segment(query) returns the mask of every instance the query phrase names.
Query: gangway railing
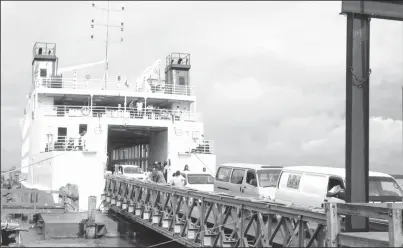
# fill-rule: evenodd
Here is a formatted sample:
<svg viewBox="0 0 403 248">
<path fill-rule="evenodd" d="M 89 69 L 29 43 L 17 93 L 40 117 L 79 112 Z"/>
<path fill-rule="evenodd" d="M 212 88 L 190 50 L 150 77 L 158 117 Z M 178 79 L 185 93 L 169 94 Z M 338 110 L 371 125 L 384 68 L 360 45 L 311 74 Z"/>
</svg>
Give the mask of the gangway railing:
<svg viewBox="0 0 403 248">
<path fill-rule="evenodd" d="M 376 207 L 370 213 L 367 205 L 326 203 L 325 209 L 308 209 L 278 204 L 274 202 L 251 197 L 236 197 L 225 194 L 203 192 L 182 188 L 176 188 L 169 185 L 140 181 L 112 175 L 106 175 L 105 188 L 102 197 L 104 204 L 111 210 L 125 217 L 126 219 L 143 225 L 172 239 L 172 242 L 178 242 L 188 246 L 197 247 L 205 246 L 222 247 L 267 247 L 277 244 L 286 247 L 296 246 L 301 247 L 334 247 L 340 244 L 361 246 L 366 244 L 359 240 L 361 237 L 342 232 L 341 215 L 354 214 L 378 218 L 382 216 L 390 219 L 389 225 L 394 224 L 389 230 L 387 242 L 368 241 L 367 246 L 383 245 L 398 247 L 403 244 L 397 236 L 401 230 L 401 209 L 394 206 L 382 209 L 384 214 L 376 214 Z"/>
<path fill-rule="evenodd" d="M 328 203 L 326 207 L 328 218 L 328 231 L 329 247 L 336 247 L 343 246 L 352 247 L 403 247 L 403 203 L 336 203 Z M 343 232 L 341 226 L 341 221 L 343 217 L 348 215 L 366 217 L 379 220 L 386 220 L 388 223 L 388 231 L 382 232 Z"/>
</svg>

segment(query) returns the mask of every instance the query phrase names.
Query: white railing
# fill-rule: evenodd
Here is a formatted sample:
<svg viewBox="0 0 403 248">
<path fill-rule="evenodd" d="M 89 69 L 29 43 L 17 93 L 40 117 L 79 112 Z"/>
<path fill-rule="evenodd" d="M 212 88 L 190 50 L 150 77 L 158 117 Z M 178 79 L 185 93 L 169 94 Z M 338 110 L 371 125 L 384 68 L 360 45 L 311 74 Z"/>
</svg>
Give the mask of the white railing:
<svg viewBox="0 0 403 248">
<path fill-rule="evenodd" d="M 195 88 L 192 86 L 167 84 L 163 81 L 155 82 L 156 83 L 146 81 L 143 83 L 138 84 L 134 83 L 128 83 L 124 81 L 118 82 L 107 82 L 105 86 L 105 81 L 98 79 L 75 79 L 56 77 L 50 78 L 43 78 L 34 83 L 36 88 L 53 88 L 76 89 L 108 90 L 122 91 L 141 92 L 146 92 L 150 94 L 177 95 L 195 96 Z"/>
<path fill-rule="evenodd" d="M 147 109 L 126 108 L 126 110 L 122 107 L 96 106 L 91 107 L 85 106 L 77 106 L 55 105 L 52 106 L 48 105 L 43 105 L 39 107 L 40 115 L 46 116 L 65 117 L 85 117 L 108 118 L 138 119 L 159 120 L 186 121 L 194 121 L 198 122 L 202 121 L 202 117 L 200 113 L 196 113 L 189 111 L 183 111 L 177 112 L 176 110 L 160 109 Z"/>
<path fill-rule="evenodd" d="M 203 154 L 213 154 L 215 153 L 214 148 L 214 142 L 211 140 L 205 140 L 194 149 L 192 149 L 193 154 L 194 153 Z"/>
<path fill-rule="evenodd" d="M 57 136 L 56 139 L 46 144 L 45 152 L 52 151 L 80 151 L 85 150 L 86 145 L 84 140 L 80 137 Z"/>
</svg>

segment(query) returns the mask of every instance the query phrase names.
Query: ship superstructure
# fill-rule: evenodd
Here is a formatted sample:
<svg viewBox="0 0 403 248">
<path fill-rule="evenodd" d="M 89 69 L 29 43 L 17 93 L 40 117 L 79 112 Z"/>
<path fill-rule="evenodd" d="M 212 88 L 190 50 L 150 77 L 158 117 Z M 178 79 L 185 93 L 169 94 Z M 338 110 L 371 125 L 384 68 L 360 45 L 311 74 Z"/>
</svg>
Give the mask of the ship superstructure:
<svg viewBox="0 0 403 248">
<path fill-rule="evenodd" d="M 104 79 L 94 80 L 88 75 L 77 75 L 77 68 L 73 69 L 73 78 L 67 78 L 60 74 L 55 44 L 45 43 L 35 43 L 33 50 L 32 73 L 32 87 L 22 124 L 22 171 L 28 174 L 24 183 L 26 187 L 33 187 L 46 190 L 56 190 L 67 184 L 77 184 L 80 197 L 80 209 L 86 210 L 88 195 L 96 195 L 99 203 L 104 183 L 104 172 L 116 164 L 133 164 L 141 166 L 144 170 L 155 161 L 162 162 L 169 161 L 172 172 L 183 169 L 187 163 L 190 170 L 215 173 L 216 160 L 213 143 L 204 139 L 203 123 L 200 114 L 196 112 L 196 101 L 195 90 L 190 81 L 190 54 L 173 53 L 166 57 L 165 80 L 161 79 L 158 61 L 144 72 L 142 76 L 133 81 L 119 77 L 115 80 L 109 79 L 106 84 Z M 168 172 L 168 179 L 172 175 Z"/>
</svg>

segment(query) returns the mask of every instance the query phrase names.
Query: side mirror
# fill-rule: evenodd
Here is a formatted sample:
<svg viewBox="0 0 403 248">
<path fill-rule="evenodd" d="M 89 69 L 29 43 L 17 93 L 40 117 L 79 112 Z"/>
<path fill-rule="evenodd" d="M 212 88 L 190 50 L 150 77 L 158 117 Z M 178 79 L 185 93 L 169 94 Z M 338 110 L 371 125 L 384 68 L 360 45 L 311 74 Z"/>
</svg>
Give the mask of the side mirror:
<svg viewBox="0 0 403 248">
<path fill-rule="evenodd" d="M 333 197 L 338 196 L 339 198 L 344 200 L 345 198 L 345 190 L 340 188 L 340 189 L 334 192 L 328 191 L 326 195 L 326 197 Z"/>
<path fill-rule="evenodd" d="M 337 192 L 332 192 L 328 191 L 326 195 L 326 197 L 333 197 L 337 195 L 339 193 Z"/>
<path fill-rule="evenodd" d="M 342 188 L 338 194 L 339 198 L 343 200 L 345 200 L 345 195 L 346 197 L 345 192 L 345 190 L 343 189 Z"/>
</svg>

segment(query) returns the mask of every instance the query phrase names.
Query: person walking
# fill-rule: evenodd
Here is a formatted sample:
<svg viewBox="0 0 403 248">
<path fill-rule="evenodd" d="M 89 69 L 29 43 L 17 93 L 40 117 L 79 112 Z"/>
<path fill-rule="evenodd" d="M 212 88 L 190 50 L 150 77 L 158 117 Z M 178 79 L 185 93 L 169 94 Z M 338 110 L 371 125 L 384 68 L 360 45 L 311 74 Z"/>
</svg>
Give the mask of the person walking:
<svg viewBox="0 0 403 248">
<path fill-rule="evenodd" d="M 162 165 L 159 165 L 157 168 L 157 173 L 156 182 L 158 183 L 165 184 L 166 182 L 163 171 L 163 169 Z"/>
<path fill-rule="evenodd" d="M 176 187 L 184 187 L 186 184 L 186 179 L 181 175 L 180 171 L 176 171 L 173 178 L 172 179 L 170 183 L 172 185 Z"/>
<path fill-rule="evenodd" d="M 135 105 L 134 100 L 131 100 L 128 105 L 130 116 L 131 118 L 134 117 L 135 113 Z"/>
<path fill-rule="evenodd" d="M 168 174 L 169 166 L 167 161 L 164 162 L 163 171 L 164 177 L 166 182 L 168 181 L 167 178 Z"/>
</svg>

